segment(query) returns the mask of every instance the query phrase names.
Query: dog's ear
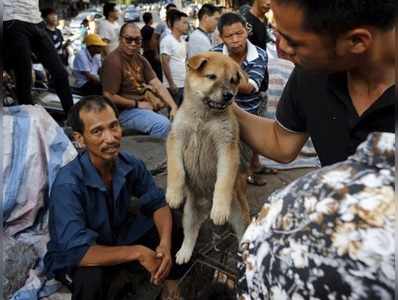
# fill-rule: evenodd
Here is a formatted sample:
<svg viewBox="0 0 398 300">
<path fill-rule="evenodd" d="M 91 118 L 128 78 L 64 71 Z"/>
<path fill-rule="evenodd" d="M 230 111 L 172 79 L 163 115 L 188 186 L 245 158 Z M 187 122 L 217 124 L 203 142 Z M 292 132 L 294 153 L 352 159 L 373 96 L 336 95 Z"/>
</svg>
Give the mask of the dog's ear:
<svg viewBox="0 0 398 300">
<path fill-rule="evenodd" d="M 196 55 L 194 56 L 188 60 L 187 66 L 191 69 L 194 70 L 199 70 L 204 67 L 207 63 L 208 62 L 208 58 L 202 55 Z"/>
</svg>

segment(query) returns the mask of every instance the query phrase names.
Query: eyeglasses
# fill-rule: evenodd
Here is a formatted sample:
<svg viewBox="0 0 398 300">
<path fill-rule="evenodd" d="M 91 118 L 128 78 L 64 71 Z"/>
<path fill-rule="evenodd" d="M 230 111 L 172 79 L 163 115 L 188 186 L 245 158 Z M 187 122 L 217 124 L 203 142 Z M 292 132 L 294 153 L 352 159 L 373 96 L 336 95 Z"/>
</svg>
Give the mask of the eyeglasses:
<svg viewBox="0 0 398 300">
<path fill-rule="evenodd" d="M 126 43 L 131 44 L 134 42 L 136 44 L 141 44 L 142 40 L 142 38 L 140 37 L 136 37 L 122 36 L 126 42 Z"/>
</svg>

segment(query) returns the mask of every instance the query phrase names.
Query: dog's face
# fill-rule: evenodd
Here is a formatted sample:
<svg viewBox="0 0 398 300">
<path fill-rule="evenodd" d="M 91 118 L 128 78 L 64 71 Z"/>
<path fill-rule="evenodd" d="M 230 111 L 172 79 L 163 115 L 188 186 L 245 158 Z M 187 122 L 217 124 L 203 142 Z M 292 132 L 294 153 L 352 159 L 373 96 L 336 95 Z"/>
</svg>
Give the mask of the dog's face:
<svg viewBox="0 0 398 300">
<path fill-rule="evenodd" d="M 189 92 L 193 101 L 200 101 L 211 110 L 222 111 L 226 109 L 232 102 L 234 97 L 238 91 L 239 85 L 243 80 L 247 81 L 247 78 L 237 63 L 227 56 L 223 54 L 214 52 L 206 52 L 192 57 L 187 64 L 187 78 L 185 86 L 188 87 L 187 92 Z"/>
</svg>

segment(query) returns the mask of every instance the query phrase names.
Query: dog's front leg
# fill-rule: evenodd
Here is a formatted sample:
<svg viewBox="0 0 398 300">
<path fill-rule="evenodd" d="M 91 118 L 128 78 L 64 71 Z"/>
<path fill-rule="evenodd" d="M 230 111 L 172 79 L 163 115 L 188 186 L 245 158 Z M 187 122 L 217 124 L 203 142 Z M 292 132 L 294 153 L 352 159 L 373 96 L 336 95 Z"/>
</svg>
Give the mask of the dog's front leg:
<svg viewBox="0 0 398 300">
<path fill-rule="evenodd" d="M 239 166 L 239 145 L 234 143 L 224 145 L 220 145 L 217 151 L 217 177 L 214 192 L 212 207 L 210 214 L 210 217 L 216 225 L 222 225 L 227 221 L 230 215 L 234 186 Z"/>
<path fill-rule="evenodd" d="M 175 133 L 171 132 L 167 140 L 166 146 L 167 154 L 167 183 L 166 200 L 171 208 L 177 208 L 183 203 L 184 193 L 185 177 L 185 173 L 183 161 L 183 146 L 182 139 L 176 138 Z"/>
</svg>

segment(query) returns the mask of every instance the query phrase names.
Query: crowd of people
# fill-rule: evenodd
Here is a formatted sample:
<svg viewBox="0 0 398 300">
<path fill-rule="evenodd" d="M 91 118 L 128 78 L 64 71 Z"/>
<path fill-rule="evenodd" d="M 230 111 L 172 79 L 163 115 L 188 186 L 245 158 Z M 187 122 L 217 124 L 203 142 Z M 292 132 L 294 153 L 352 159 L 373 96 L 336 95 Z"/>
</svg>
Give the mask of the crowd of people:
<svg viewBox="0 0 398 300">
<path fill-rule="evenodd" d="M 84 46 L 76 55 L 72 68 L 76 87 L 85 97 L 74 106 L 66 68 L 61 34 L 56 28 L 57 14 L 52 8 L 39 13 L 37 2 L 20 0 L 21 6 L 7 0 L 5 4 L 4 29 L 6 67 L 14 70 L 19 104 L 32 104 L 31 56 L 33 52 L 48 71 L 81 151 L 74 160 L 61 169 L 52 188 L 48 206 L 50 213 L 50 240 L 45 262 L 49 276 L 64 281 L 67 274 L 71 279 L 72 299 L 109 299 L 109 277 L 123 269 L 135 270 L 140 267 L 149 272 L 151 282 L 157 285 L 165 282 L 161 299 L 178 299 L 177 279 L 188 269 L 188 265 L 176 266 L 174 257 L 182 239 L 179 217 L 166 205 L 164 193 L 157 186 L 142 161 L 120 150 L 123 127 L 161 138 L 167 137 L 172 119 L 183 101 L 186 63 L 192 56 L 207 51 L 220 52 L 236 61 L 247 75 L 248 81 L 240 86 L 233 105 L 240 127 L 242 142 L 246 144 L 251 161 L 248 182 L 257 185 L 266 184 L 259 175 L 269 171 L 260 164 L 259 155 L 284 163 L 294 160 L 310 136 L 323 168 L 299 179 L 272 196 L 249 227 L 240 243 L 237 288 L 238 299 L 393 299 L 395 283 L 394 264 L 394 192 L 395 69 L 395 24 L 397 9 L 395 0 L 346 0 L 344 4 L 336 0 L 313 1 L 295 0 L 255 0 L 243 15 L 223 10 L 211 4 L 204 4 L 198 12 L 199 26 L 189 34 L 189 17 L 172 3 L 167 5 L 166 20 L 153 28 L 153 15 L 144 13 L 145 26 L 140 29 L 136 23 L 118 24 L 119 13 L 113 3 L 104 4 L 104 20 L 99 24 L 97 32 L 84 35 Z M 295 66 L 278 104 L 275 120 L 265 117 L 268 82 L 268 65 L 267 44 L 276 42 L 279 55 L 293 62 Z M 269 33 L 269 25 L 265 15 L 271 8 L 275 23 L 275 40 Z M 129 214 L 130 196 L 138 197 L 139 213 Z"/>
</svg>

